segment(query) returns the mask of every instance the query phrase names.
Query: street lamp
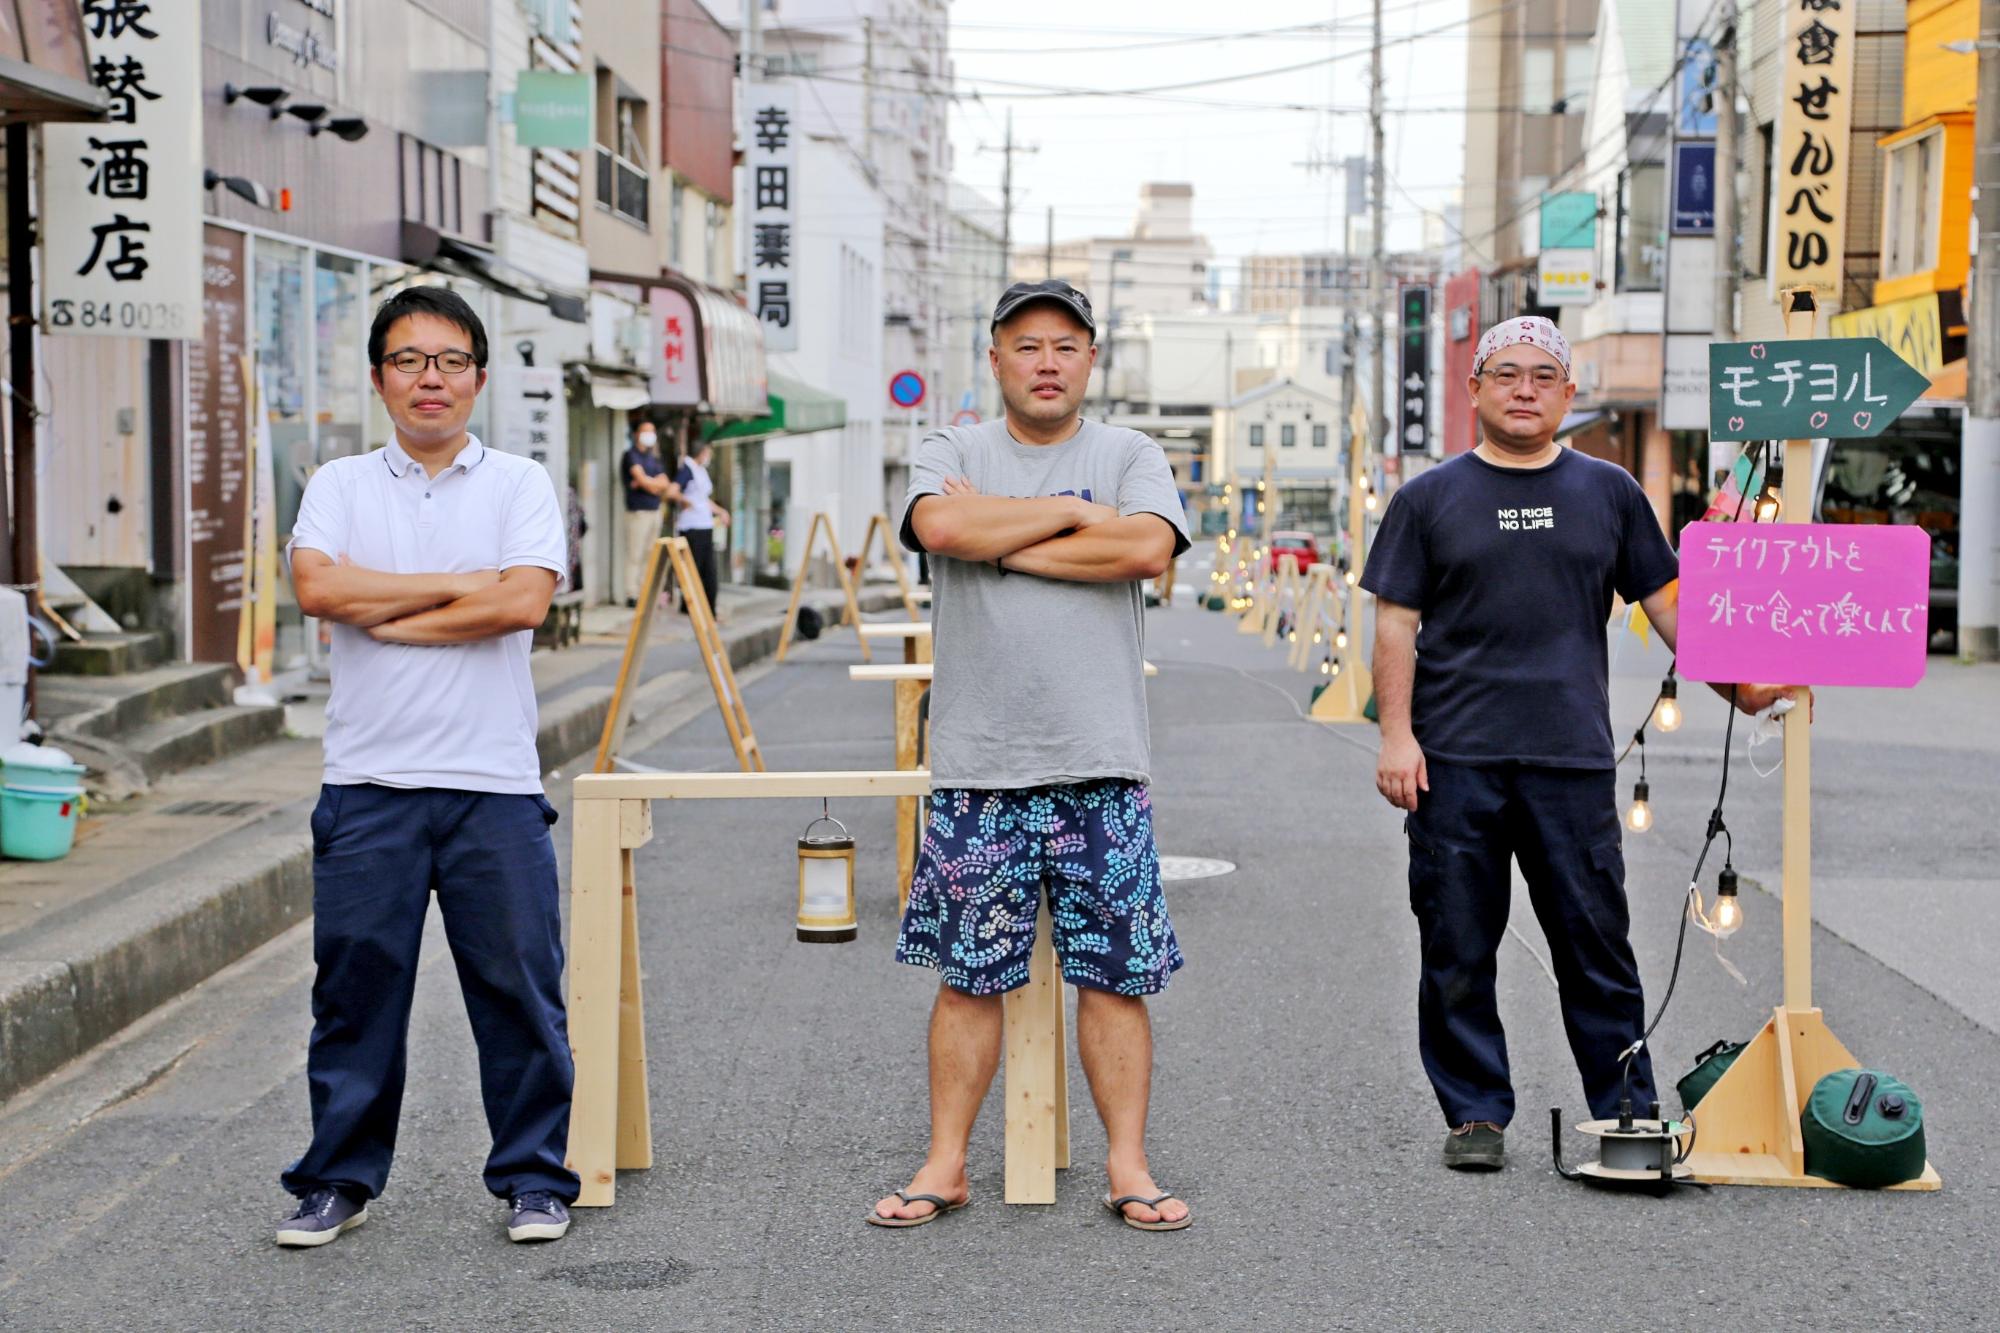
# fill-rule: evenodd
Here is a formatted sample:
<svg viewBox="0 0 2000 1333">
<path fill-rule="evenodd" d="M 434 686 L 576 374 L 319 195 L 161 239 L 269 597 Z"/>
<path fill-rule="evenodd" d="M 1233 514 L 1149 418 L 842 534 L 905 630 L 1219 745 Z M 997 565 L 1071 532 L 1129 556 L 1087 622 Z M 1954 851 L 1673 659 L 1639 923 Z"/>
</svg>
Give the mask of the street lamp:
<svg viewBox="0 0 2000 1333">
<path fill-rule="evenodd" d="M 231 105 L 239 99 L 247 99 L 269 108 L 289 96 L 288 89 L 273 85 L 262 85 L 239 87 L 231 83 L 225 83 L 224 94 L 225 105 Z"/>
<path fill-rule="evenodd" d="M 311 124 L 309 134 L 316 137 L 323 132 L 330 132 L 345 142 L 355 142 L 366 136 L 370 128 L 366 120 L 358 117 L 341 117 Z"/>
</svg>

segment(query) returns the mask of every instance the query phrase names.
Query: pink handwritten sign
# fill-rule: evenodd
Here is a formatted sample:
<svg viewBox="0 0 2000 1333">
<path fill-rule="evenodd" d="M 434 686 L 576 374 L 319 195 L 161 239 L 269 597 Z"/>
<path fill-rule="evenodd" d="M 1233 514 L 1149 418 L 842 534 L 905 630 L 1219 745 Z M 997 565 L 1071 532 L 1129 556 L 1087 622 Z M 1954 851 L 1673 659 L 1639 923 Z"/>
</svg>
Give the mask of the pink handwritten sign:
<svg viewBox="0 0 2000 1333">
<path fill-rule="evenodd" d="M 1926 665 L 1931 543 L 1920 527 L 1834 524 L 1748 524 L 1700 522 L 1688 525 L 1681 536 L 1678 653 L 1680 674 L 1697 681 L 1911 688 L 1922 679 Z"/>
</svg>

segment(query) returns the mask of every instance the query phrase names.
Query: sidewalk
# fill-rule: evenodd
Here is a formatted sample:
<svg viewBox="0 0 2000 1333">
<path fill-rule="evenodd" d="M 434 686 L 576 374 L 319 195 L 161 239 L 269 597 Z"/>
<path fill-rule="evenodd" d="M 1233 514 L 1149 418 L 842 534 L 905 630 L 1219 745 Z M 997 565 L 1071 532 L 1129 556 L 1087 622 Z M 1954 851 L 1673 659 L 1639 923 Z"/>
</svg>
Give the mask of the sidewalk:
<svg viewBox="0 0 2000 1333">
<path fill-rule="evenodd" d="M 0 861 L 0 1100 L 20 1090 L 310 914 L 311 868 L 308 818 L 319 788 L 324 695 L 287 708 L 286 736 L 223 761 L 169 777 L 143 796 L 101 808 L 86 818 L 71 856 L 52 863 Z M 582 640 L 566 650 L 536 652 L 531 660 L 540 712 L 538 747 L 544 773 L 590 753 L 602 732 L 632 612 L 601 606 L 585 612 Z M 657 614 L 643 681 L 632 702 L 638 722 L 711 689 L 683 617 Z M 719 613 L 732 662 L 738 669 L 775 653 L 788 593 L 724 586 Z M 863 610 L 901 609 L 893 586 L 864 589 Z M 829 589 L 805 595 L 831 623 L 838 613 L 839 595 Z"/>
</svg>

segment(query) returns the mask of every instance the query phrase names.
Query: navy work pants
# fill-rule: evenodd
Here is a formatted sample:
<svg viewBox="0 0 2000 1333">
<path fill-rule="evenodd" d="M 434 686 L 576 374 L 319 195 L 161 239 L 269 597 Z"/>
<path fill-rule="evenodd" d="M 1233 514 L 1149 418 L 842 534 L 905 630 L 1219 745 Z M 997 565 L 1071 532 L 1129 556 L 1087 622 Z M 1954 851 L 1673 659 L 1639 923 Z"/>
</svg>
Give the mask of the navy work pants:
<svg viewBox="0 0 2000 1333">
<path fill-rule="evenodd" d="M 314 849 L 314 1020 L 308 1063 L 313 1142 L 280 1179 L 295 1196 L 329 1185 L 372 1199 L 389 1177 L 405 1080 L 407 1037 L 426 910 L 435 891 L 476 1041 L 485 1114 L 493 1141 L 483 1177 L 489 1190 L 502 1197 L 539 1189 L 573 1201 L 579 1178 L 564 1165 L 573 1074 L 564 1013 L 557 868 L 549 829 L 557 814 L 542 796 L 361 785 L 325 785 L 311 821 Z"/>
<path fill-rule="evenodd" d="M 1427 765 L 1430 788 L 1408 820 L 1411 907 L 1419 922 L 1422 957 L 1419 1008 L 1420 1055 L 1449 1125 L 1483 1120 L 1506 1126 L 1515 1111 L 1506 1046 L 1496 1002 L 1496 962 L 1511 907 L 1511 861 L 1518 861 L 1549 948 L 1568 1040 L 1594 1117 L 1616 1116 L 1621 1094 L 1619 1055 L 1644 1031 L 1643 996 L 1631 945 L 1614 771 L 1546 768 L 1519 765 L 1463 766 L 1430 760 Z M 1643 1116 L 1655 1094 L 1647 1052 L 1634 1060 L 1631 1087 L 1635 1111 Z"/>
</svg>

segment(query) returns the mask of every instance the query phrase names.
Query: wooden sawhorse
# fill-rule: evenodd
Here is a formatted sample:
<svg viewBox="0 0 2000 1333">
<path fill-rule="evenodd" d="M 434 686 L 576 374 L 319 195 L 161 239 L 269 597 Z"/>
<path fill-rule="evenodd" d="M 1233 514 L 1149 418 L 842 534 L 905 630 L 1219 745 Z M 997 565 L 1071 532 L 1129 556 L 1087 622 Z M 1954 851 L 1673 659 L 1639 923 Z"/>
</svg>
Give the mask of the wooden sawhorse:
<svg viewBox="0 0 2000 1333">
<path fill-rule="evenodd" d="M 570 938 L 567 963 L 568 1030 L 576 1069 L 566 1163 L 580 1175 L 579 1207 L 610 1207 L 615 1201 L 617 1171 L 650 1169 L 653 1161 L 642 980 L 638 952 L 634 856 L 652 837 L 651 802 L 674 799 L 922 797 L 929 792 L 930 773 L 915 771 L 756 773 L 610 773 L 581 775 L 574 780 Z M 1069 1166 L 1069 1117 L 1064 995 L 1050 938 L 1048 913 L 1042 912 L 1030 968 L 1030 983 L 1005 998 L 1005 1199 L 1011 1204 L 1047 1204 L 1055 1201 L 1055 1170 Z"/>
</svg>

